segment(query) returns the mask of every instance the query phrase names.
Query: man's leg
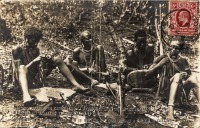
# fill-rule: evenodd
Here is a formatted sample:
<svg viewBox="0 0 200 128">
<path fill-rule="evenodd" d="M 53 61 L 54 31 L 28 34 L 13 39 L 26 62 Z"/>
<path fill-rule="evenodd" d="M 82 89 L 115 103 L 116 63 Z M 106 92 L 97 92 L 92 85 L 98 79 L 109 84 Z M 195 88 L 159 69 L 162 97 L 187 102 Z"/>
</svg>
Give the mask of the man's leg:
<svg viewBox="0 0 200 128">
<path fill-rule="evenodd" d="M 88 89 L 79 84 L 75 79 L 69 69 L 64 62 L 61 57 L 57 56 L 53 58 L 54 63 L 55 61 L 56 67 L 57 65 L 59 69 L 63 76 L 69 80 L 73 85 L 74 86 L 75 86 L 74 90 L 80 90 L 84 91 L 88 90 Z"/>
<path fill-rule="evenodd" d="M 187 98 L 188 97 L 191 90 L 193 90 L 193 92 L 197 99 L 198 103 L 197 108 L 198 106 L 199 116 L 200 114 L 200 77 L 197 76 L 197 75 L 193 75 L 189 77 L 185 82 L 183 86 L 186 93 Z"/>
<path fill-rule="evenodd" d="M 200 98 L 200 85 L 199 85 L 200 83 L 196 84 L 198 85 L 198 87 L 194 88 L 193 91 L 193 92 L 197 99 L 198 103 L 197 108 L 198 106 L 198 115 L 200 115 L 200 100 L 199 102 Z"/>
<path fill-rule="evenodd" d="M 20 65 L 19 70 L 19 81 L 23 95 L 23 101 L 24 103 L 28 102 L 32 100 L 30 95 L 28 91 L 28 84 L 27 75 L 28 71 L 26 67 L 24 65 Z"/>
<path fill-rule="evenodd" d="M 67 66 L 70 70 L 73 75 L 77 81 L 80 80 L 79 82 L 90 82 L 91 86 L 98 84 L 98 81 L 90 77 L 80 70 L 79 69 L 79 68 L 71 64 L 67 64 Z M 80 79 L 81 77 L 81 81 Z"/>
<path fill-rule="evenodd" d="M 180 73 L 176 73 L 170 80 L 171 83 L 170 88 L 169 98 L 168 105 L 168 112 L 166 116 L 167 119 L 171 119 L 174 120 L 173 111 L 174 113 L 174 106 L 175 98 L 179 83 L 181 74 Z"/>
<path fill-rule="evenodd" d="M 189 94 L 191 89 L 192 89 L 195 96 L 196 96 L 198 103 L 197 105 L 198 111 L 196 118 L 194 122 L 193 127 L 194 127 L 196 128 L 200 126 L 200 77 L 197 76 L 199 75 L 192 75 L 194 76 L 190 76 L 186 81 L 184 84 L 184 86 L 183 86 L 185 90 L 187 97 Z"/>
<path fill-rule="evenodd" d="M 199 82 L 195 84 L 199 87 L 194 88 L 193 91 L 193 92 L 196 97 L 198 101 L 197 108 L 198 108 L 198 112 L 194 121 L 193 127 L 198 128 L 200 127 L 200 83 Z"/>
</svg>

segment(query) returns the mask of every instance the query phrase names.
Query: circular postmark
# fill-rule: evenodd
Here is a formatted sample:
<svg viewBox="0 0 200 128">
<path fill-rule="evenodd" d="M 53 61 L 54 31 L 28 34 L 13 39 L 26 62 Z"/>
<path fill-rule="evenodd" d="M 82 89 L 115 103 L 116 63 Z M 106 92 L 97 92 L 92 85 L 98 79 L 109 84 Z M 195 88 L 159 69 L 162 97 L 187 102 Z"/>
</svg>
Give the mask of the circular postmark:
<svg viewBox="0 0 200 128">
<path fill-rule="evenodd" d="M 183 8 L 179 10 L 178 10 L 176 14 L 176 21 L 180 28 L 181 27 L 189 27 L 191 22 L 191 16 L 192 18 L 190 11 L 187 9 Z"/>
<path fill-rule="evenodd" d="M 182 9 L 176 9 L 169 12 L 163 17 L 161 24 L 161 39 L 166 45 L 170 46 L 172 40 L 180 40 L 180 38 L 184 37 L 184 41 L 192 43 L 192 42 L 196 42 L 199 38 L 200 32 L 200 27 L 198 23 L 198 16 L 194 15 L 196 14 L 192 12 L 185 8 L 180 8 Z"/>
</svg>

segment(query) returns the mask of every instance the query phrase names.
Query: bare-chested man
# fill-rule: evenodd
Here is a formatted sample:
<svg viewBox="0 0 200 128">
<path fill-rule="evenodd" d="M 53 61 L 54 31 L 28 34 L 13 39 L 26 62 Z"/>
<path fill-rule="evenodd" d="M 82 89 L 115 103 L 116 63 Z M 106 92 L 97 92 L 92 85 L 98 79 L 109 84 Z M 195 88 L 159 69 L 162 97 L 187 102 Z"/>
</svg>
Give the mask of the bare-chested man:
<svg viewBox="0 0 200 128">
<path fill-rule="evenodd" d="M 81 33 L 80 38 L 82 46 L 75 49 L 74 50 L 73 56 L 73 60 L 77 62 L 78 68 L 82 71 L 87 74 L 92 74 L 97 80 L 96 75 L 100 74 L 103 75 L 108 75 L 108 73 L 106 71 L 105 56 L 103 47 L 100 45 L 98 45 L 96 46 L 93 41 L 91 34 L 88 30 L 86 30 Z"/>
<path fill-rule="evenodd" d="M 125 60 L 121 60 L 120 63 L 120 64 L 124 66 L 125 69 L 126 67 L 128 71 L 124 74 L 127 74 L 134 69 L 139 69 L 137 70 L 143 69 L 144 65 L 149 65 L 153 63 L 154 55 L 154 45 L 147 42 L 147 35 L 145 31 L 146 30 L 140 30 L 136 31 L 135 36 L 134 34 L 135 41 L 135 45 L 132 47 L 126 50 L 126 56 Z"/>
<path fill-rule="evenodd" d="M 33 27 L 29 27 L 31 28 L 26 29 L 24 33 L 24 37 L 26 45 L 22 47 L 19 46 L 13 49 L 12 50 L 13 59 L 14 62 L 18 61 L 20 64 L 19 68 L 17 69 L 19 74 L 18 78 L 16 78 L 19 82 L 23 95 L 23 102 L 25 106 L 30 106 L 34 101 L 31 97 L 28 91 L 29 88 L 33 88 L 38 86 L 37 84 L 39 69 L 39 65 L 40 61 L 45 57 L 40 56 L 40 51 L 38 47 L 37 46 L 39 42 L 43 35 L 41 31 L 41 30 L 38 29 Z M 88 89 L 79 84 L 74 78 L 70 71 L 64 62 L 59 56 L 55 56 L 50 59 L 46 62 L 46 68 L 47 70 L 45 76 L 48 76 L 54 68 L 58 67 L 63 76 L 69 80 L 72 84 L 75 87 L 73 88 L 75 91 L 79 91 L 83 92 L 88 90 Z"/>
<path fill-rule="evenodd" d="M 167 82 L 166 80 L 164 86 L 161 90 L 162 92 L 162 89 L 169 88 L 169 90 L 167 89 L 165 89 L 169 91 L 168 102 L 168 111 L 167 116 L 166 118 L 174 120 L 173 112 L 174 114 L 174 104 L 176 97 L 177 91 L 179 86 L 182 86 L 185 92 L 187 97 L 189 96 L 189 93 L 191 90 L 192 89 L 198 101 L 198 108 L 200 111 L 199 99 L 200 101 L 200 87 L 199 76 L 195 75 L 191 75 L 191 73 L 187 59 L 181 56 L 180 55 L 181 45 L 183 45 L 179 42 L 173 41 L 171 44 L 172 50 L 168 53 L 170 54 L 160 56 L 156 59 L 155 59 L 153 64 L 150 68 L 150 69 L 146 71 L 146 77 L 148 78 L 158 73 L 156 72 L 164 67 L 165 68 L 166 68 L 165 72 L 166 72 L 164 77 L 169 81 Z"/>
</svg>

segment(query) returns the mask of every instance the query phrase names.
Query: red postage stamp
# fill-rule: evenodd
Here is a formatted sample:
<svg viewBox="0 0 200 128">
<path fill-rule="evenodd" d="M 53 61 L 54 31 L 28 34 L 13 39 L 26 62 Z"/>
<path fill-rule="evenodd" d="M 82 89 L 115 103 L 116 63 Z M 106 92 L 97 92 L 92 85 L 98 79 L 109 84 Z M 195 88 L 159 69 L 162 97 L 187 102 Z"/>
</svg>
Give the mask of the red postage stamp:
<svg viewBox="0 0 200 128">
<path fill-rule="evenodd" d="M 177 1 L 169 1 L 169 12 L 171 12 L 169 20 L 169 25 L 168 34 L 173 36 L 177 35 L 182 36 L 193 36 L 197 34 L 198 34 L 198 10 L 199 4 L 198 6 L 198 1 L 180 1 L 175 0 Z"/>
</svg>

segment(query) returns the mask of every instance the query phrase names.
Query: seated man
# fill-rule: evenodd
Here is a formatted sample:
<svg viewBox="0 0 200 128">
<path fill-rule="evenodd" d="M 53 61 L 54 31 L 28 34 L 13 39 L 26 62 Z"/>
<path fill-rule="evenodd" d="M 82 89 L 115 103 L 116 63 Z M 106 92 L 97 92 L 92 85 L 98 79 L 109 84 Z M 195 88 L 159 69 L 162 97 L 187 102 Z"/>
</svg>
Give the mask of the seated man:
<svg viewBox="0 0 200 128">
<path fill-rule="evenodd" d="M 82 45 L 82 47 L 77 47 L 79 48 L 74 49 L 73 55 L 73 59 L 77 64 L 79 69 L 85 73 L 87 74 L 94 75 L 95 78 L 96 76 L 97 75 L 108 75 L 108 73 L 106 71 L 105 56 L 103 47 L 100 45 L 96 45 L 98 46 L 93 45 L 93 42 L 92 37 L 90 32 L 86 30 L 81 33 L 80 37 Z M 96 78 L 99 80 L 100 80 L 100 78 Z"/>
<path fill-rule="evenodd" d="M 168 105 L 168 109 L 167 118 L 170 119 L 174 119 L 173 113 L 174 103 L 176 97 L 177 91 L 179 86 L 182 86 L 186 93 L 186 96 L 188 96 L 191 89 L 193 88 L 193 89 L 199 103 L 199 99 L 200 85 L 197 76 L 190 76 L 191 74 L 191 70 L 190 72 L 188 61 L 183 57 L 179 55 L 179 54 L 181 47 L 182 44 L 174 41 L 171 43 L 172 49 L 169 54 L 158 57 L 154 62 L 150 69 L 146 71 L 146 78 L 148 78 L 158 73 L 158 70 L 162 69 L 165 70 L 165 74 L 164 77 L 166 78 L 164 84 L 164 86 L 159 90 L 163 91 L 164 89 L 164 91 L 168 90 L 169 91 Z M 199 104 L 198 107 L 200 108 Z"/>
<path fill-rule="evenodd" d="M 148 43 L 147 40 L 147 35 L 145 31 L 146 30 L 138 30 L 135 34 L 134 39 L 135 37 L 135 45 L 129 49 L 127 51 L 125 56 L 127 57 L 123 60 L 121 60 L 120 63 L 125 69 L 125 75 L 127 75 L 130 71 L 138 69 L 143 69 L 145 65 L 148 65 L 153 63 L 154 55 L 154 48 L 153 44 Z"/>
<path fill-rule="evenodd" d="M 128 91 L 132 89 L 133 87 L 136 88 L 141 87 L 146 88 L 154 86 L 156 82 L 155 79 L 156 78 L 153 78 L 146 80 L 141 79 L 140 75 L 143 74 L 143 73 L 138 70 L 142 70 L 147 66 L 146 68 L 148 68 L 148 64 L 149 65 L 153 63 L 154 55 L 154 45 L 150 43 L 147 42 L 147 35 L 145 31 L 145 30 L 140 29 L 138 30 L 137 30 L 134 36 L 135 40 L 135 44 L 133 46 L 126 50 L 122 50 L 119 63 L 123 70 L 123 74 L 125 75 L 125 81 L 127 81 L 127 83 L 125 87 L 125 90 Z M 138 85 L 141 83 L 142 83 L 142 85 Z M 138 86 L 135 86 L 136 85 Z"/>
<path fill-rule="evenodd" d="M 28 91 L 29 88 L 33 88 L 39 86 L 37 85 L 38 81 L 36 81 L 40 78 L 36 77 L 40 75 L 39 67 L 40 63 L 39 62 L 45 58 L 40 55 L 40 51 L 37 47 L 38 44 L 43 35 L 41 31 L 33 27 L 29 27 L 31 28 L 26 29 L 24 35 L 26 46 L 22 47 L 19 46 L 13 49 L 12 48 L 13 61 L 15 62 L 19 61 L 18 62 L 19 67 L 16 69 L 18 73 L 17 79 L 21 87 L 21 88 L 23 95 L 23 102 L 25 106 L 31 105 L 34 101 L 31 97 Z M 73 88 L 75 91 L 79 91 L 83 92 L 88 90 L 88 89 L 79 84 L 74 78 L 67 66 L 65 64 L 63 60 L 58 56 L 56 56 L 51 58 L 46 61 L 46 69 L 45 76 L 48 76 L 54 68 L 58 67 L 63 76 L 69 80 L 72 84 L 75 87 Z"/>
<path fill-rule="evenodd" d="M 77 62 L 73 60 L 71 55 L 68 55 L 66 59 L 64 61 L 67 66 L 70 70 L 73 75 L 78 82 L 83 83 L 90 83 L 92 87 L 93 86 L 98 84 L 98 81 L 93 78 L 88 76 L 86 72 L 85 74 L 83 70 L 82 72 L 78 67 L 78 66 Z"/>
</svg>

